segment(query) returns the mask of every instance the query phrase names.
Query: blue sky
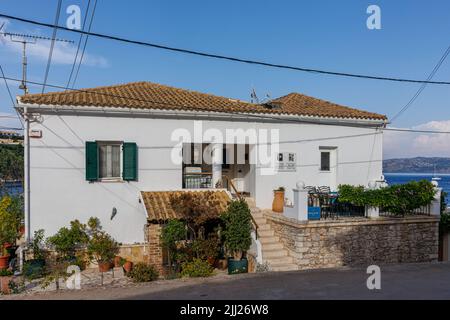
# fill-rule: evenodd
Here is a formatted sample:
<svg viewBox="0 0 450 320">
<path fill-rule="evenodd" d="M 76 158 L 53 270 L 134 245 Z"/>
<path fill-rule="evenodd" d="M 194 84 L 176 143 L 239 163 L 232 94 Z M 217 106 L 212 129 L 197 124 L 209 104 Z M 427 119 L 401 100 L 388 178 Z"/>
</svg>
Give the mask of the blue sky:
<svg viewBox="0 0 450 320">
<path fill-rule="evenodd" d="M 98 0 L 92 31 L 201 51 L 284 64 L 337 71 L 397 77 L 425 79 L 450 43 L 450 2 L 445 0 L 421 1 L 241 1 L 236 0 L 222 1 L 126 1 Z M 82 65 L 76 86 L 80 88 L 144 80 L 236 98 L 249 100 L 252 86 L 261 98 L 267 94 L 276 97 L 295 91 L 335 102 L 392 116 L 413 96 L 419 85 L 334 77 L 260 67 L 179 54 L 114 42 L 91 37 L 88 42 L 86 62 Z M 442 127 L 450 129 L 450 87 L 429 85 L 411 108 L 393 124 L 397 127 Z M 0 12 L 51 23 L 54 19 L 57 0 L 3 0 L 0 5 Z M 57 45 L 48 81 L 52 84 L 65 85 L 69 76 L 75 46 Z M 41 42 L 30 48 L 28 79 L 36 81 L 43 81 L 47 59 L 49 43 Z M 0 44 L 0 61 L 8 76 L 20 78 L 21 72 L 19 48 L 3 40 Z M 367 8 L 371 3 L 381 7 L 382 30 L 370 30 L 366 28 Z M 12 32 L 25 32 L 51 36 L 51 30 L 9 20 L 5 30 Z M 80 5 L 83 19 L 87 1 L 64 0 L 59 24 L 64 25 L 68 16 L 64 10 L 71 4 Z M 11 113 L 12 109 L 3 83 L 0 87 L 0 113 Z M 441 67 L 434 80 L 450 81 L 450 57 Z M 412 156 L 411 150 L 398 151 L 398 142 L 388 147 L 387 156 Z M 438 149 L 419 151 L 423 154 L 450 155 L 449 149 L 442 151 Z M 79 35 L 58 30 L 58 37 L 77 40 Z M 18 93 L 17 84 L 11 83 L 14 94 Z M 29 92 L 41 92 L 39 87 L 31 87 Z"/>
</svg>

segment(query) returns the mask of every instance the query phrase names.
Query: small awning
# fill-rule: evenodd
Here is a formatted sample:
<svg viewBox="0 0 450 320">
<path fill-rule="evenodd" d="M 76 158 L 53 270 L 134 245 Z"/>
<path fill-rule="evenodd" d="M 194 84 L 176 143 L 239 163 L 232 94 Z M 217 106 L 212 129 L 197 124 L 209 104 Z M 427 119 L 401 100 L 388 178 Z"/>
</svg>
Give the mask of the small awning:
<svg viewBox="0 0 450 320">
<path fill-rule="evenodd" d="M 147 214 L 147 221 L 154 223 L 158 223 L 173 219 L 186 219 L 183 215 L 175 211 L 171 204 L 170 199 L 174 196 L 180 195 L 182 193 L 190 193 L 195 194 L 196 197 L 204 197 L 205 201 L 209 201 L 210 207 L 214 206 L 220 212 L 224 212 L 227 208 L 228 204 L 231 200 L 229 194 L 224 190 L 201 190 L 191 191 L 193 190 L 186 191 L 180 190 L 178 191 L 141 191 L 141 195 Z"/>
</svg>

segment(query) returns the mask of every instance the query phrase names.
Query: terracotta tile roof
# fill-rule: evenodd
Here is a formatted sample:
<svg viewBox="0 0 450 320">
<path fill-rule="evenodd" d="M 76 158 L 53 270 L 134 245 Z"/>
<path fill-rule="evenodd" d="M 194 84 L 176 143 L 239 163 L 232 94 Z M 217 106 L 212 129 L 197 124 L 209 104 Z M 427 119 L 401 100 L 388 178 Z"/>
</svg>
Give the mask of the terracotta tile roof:
<svg viewBox="0 0 450 320">
<path fill-rule="evenodd" d="M 118 107 L 145 109 L 179 110 L 192 111 L 205 111 L 231 113 L 241 112 L 246 113 L 273 114 L 288 114 L 292 115 L 349 118 L 386 120 L 386 116 L 342 106 L 298 93 L 294 93 L 272 100 L 271 105 L 265 104 L 255 104 L 233 99 L 147 82 L 135 82 L 126 84 L 92 88 L 75 91 L 54 92 L 41 94 L 31 94 L 20 97 L 20 103 L 33 104 L 79 106 Z"/>
<path fill-rule="evenodd" d="M 172 196 L 176 196 L 182 193 L 194 193 L 198 196 L 204 196 L 207 192 L 213 194 L 212 199 L 214 200 L 214 204 L 218 206 L 218 211 L 222 212 L 226 210 L 229 202 L 231 200 L 228 194 L 222 190 L 213 191 L 199 190 L 197 191 L 151 191 L 153 192 L 142 191 L 141 194 L 147 214 L 147 220 L 153 222 L 160 222 L 172 219 L 182 219 L 186 218 L 173 209 L 170 200 Z"/>
</svg>

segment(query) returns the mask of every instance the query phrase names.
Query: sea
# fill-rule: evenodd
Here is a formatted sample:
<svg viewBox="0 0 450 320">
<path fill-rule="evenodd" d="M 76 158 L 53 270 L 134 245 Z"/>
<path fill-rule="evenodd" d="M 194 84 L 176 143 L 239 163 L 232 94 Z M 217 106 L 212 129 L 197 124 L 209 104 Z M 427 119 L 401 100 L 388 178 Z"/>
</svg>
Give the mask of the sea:
<svg viewBox="0 0 450 320">
<path fill-rule="evenodd" d="M 385 173 L 384 175 L 386 180 L 389 185 L 396 184 L 403 184 L 412 181 L 417 181 L 424 180 L 431 181 L 433 177 L 439 177 L 440 179 L 438 182 L 440 187 L 447 193 L 447 206 L 450 206 L 450 174 L 432 174 L 422 173 L 424 174 L 416 173 Z M 0 189 L 0 195 L 7 193 L 11 195 L 17 195 L 23 193 L 23 188 L 20 182 L 10 182 L 5 185 L 3 189 Z"/>
</svg>

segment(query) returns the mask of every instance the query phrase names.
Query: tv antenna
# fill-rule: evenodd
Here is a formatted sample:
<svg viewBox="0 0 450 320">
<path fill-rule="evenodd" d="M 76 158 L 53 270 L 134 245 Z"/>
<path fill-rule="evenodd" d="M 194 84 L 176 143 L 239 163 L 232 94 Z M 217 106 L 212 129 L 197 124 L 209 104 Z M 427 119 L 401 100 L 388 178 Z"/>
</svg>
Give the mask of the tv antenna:
<svg viewBox="0 0 450 320">
<path fill-rule="evenodd" d="M 0 34 L 5 37 L 9 36 L 10 41 L 23 44 L 22 55 L 22 80 L 19 89 L 23 90 L 25 95 L 28 94 L 27 79 L 27 63 L 26 48 L 27 44 L 35 44 L 38 40 L 55 41 L 69 43 L 73 43 L 75 41 L 58 38 L 53 38 L 42 36 L 27 34 L 16 33 L 8 32 L 0 32 Z M 3 28 L 4 24 L 1 25 L 0 30 Z"/>
<path fill-rule="evenodd" d="M 269 94 L 265 94 L 267 95 L 262 99 L 259 99 L 254 88 L 253 87 L 250 95 L 251 97 L 251 102 L 254 103 L 259 104 L 263 104 L 271 100 L 271 98 Z"/>
</svg>

